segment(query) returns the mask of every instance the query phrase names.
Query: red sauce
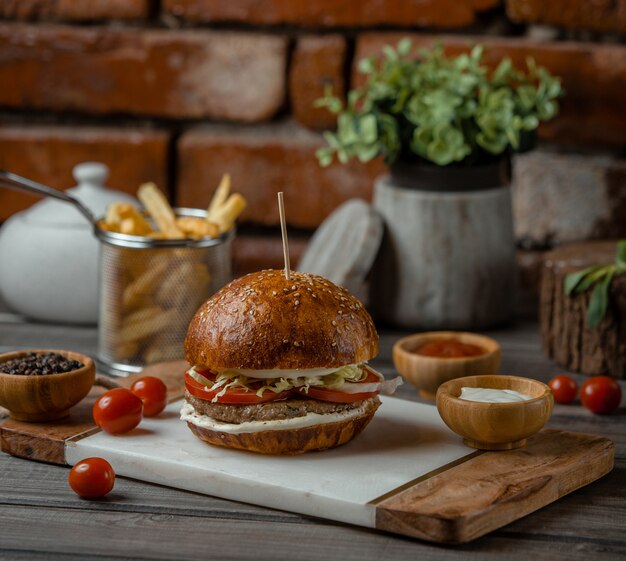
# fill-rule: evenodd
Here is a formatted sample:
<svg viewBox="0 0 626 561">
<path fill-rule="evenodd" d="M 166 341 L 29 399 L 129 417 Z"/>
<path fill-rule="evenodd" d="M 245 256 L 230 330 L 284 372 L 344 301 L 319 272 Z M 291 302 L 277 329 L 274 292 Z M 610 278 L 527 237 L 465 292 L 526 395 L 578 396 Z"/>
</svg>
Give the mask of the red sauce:
<svg viewBox="0 0 626 561">
<path fill-rule="evenodd" d="M 436 339 L 425 343 L 413 351 L 416 354 L 432 357 L 441 358 L 458 358 L 478 356 L 486 353 L 487 351 L 478 345 L 468 344 L 455 339 Z"/>
</svg>

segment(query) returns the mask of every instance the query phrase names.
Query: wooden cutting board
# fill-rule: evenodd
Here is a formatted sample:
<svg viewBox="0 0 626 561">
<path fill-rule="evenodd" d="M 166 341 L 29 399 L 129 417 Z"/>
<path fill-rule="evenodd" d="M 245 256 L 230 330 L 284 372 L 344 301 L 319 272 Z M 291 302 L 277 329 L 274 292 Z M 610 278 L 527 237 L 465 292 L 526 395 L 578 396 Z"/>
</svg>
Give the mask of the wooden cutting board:
<svg viewBox="0 0 626 561">
<path fill-rule="evenodd" d="M 100 456 L 109 460 L 119 475 L 221 497 L 379 529 L 441 543 L 466 543 L 540 508 L 608 473 L 613 467 L 614 443 L 601 437 L 546 429 L 531 438 L 523 449 L 501 452 L 479 452 L 464 446 L 460 438 L 446 428 L 433 406 L 385 397 L 377 416 L 360 436 L 341 448 L 293 457 L 271 457 L 208 446 L 196 439 L 178 417 L 180 402 L 172 402 L 160 417 L 143 420 L 140 426 L 128 435 L 115 437 L 98 431 L 90 421 L 90 411 L 96 390 L 63 422 L 36 425 L 7 420 L 0 424 L 1 449 L 17 456 L 52 462 L 72 464 L 87 456 Z M 180 396 L 184 362 L 153 366 L 143 373 L 164 377 L 174 396 Z"/>
</svg>

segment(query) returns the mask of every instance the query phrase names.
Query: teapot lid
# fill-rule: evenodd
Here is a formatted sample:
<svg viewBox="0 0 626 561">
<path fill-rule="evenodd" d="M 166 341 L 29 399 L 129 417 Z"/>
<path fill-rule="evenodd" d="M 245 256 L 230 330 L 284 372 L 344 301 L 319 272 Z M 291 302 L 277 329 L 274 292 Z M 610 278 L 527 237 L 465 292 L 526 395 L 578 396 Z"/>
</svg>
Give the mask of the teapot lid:
<svg viewBox="0 0 626 561">
<path fill-rule="evenodd" d="M 114 202 L 129 202 L 138 206 L 137 200 L 125 193 L 109 189 L 104 185 L 109 175 L 109 169 L 105 164 L 94 162 L 85 162 L 74 166 L 73 171 L 73 176 L 78 185 L 66 191 L 73 195 L 89 208 L 96 217 L 103 216 L 108 206 Z M 20 214 L 24 220 L 40 225 L 63 226 L 90 228 L 89 224 L 81 213 L 71 205 L 54 199 L 48 198 L 33 205 L 27 210 Z"/>
</svg>

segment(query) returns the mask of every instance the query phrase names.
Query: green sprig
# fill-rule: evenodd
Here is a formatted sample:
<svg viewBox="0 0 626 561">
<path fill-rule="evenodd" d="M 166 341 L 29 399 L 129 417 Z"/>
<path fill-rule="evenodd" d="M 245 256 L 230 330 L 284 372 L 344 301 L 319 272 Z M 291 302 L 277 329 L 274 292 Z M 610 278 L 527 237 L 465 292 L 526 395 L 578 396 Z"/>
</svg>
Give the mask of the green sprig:
<svg viewBox="0 0 626 561">
<path fill-rule="evenodd" d="M 614 264 L 592 266 L 588 268 L 568 274 L 564 280 L 564 290 L 568 296 L 585 292 L 593 286 L 587 312 L 587 322 L 589 327 L 594 328 L 602 321 L 606 314 L 609 302 L 609 289 L 614 276 L 626 273 L 626 239 L 618 242 Z"/>
</svg>

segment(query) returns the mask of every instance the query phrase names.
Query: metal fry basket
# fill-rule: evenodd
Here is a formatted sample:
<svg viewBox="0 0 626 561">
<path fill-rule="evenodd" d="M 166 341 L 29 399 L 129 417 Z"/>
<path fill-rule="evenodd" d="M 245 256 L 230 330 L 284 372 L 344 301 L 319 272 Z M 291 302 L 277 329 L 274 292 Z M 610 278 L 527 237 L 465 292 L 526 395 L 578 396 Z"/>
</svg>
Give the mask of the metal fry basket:
<svg viewBox="0 0 626 561">
<path fill-rule="evenodd" d="M 109 373 L 121 375 L 139 371 L 148 364 L 184 358 L 183 344 L 189 322 L 200 305 L 215 292 L 231 280 L 231 244 L 234 234 L 232 230 L 215 238 L 185 239 L 156 239 L 120 234 L 96 228 L 96 235 L 101 243 L 98 348 L 98 360 Z M 179 217 L 206 217 L 206 212 L 199 209 L 180 208 L 174 210 Z"/>
</svg>

